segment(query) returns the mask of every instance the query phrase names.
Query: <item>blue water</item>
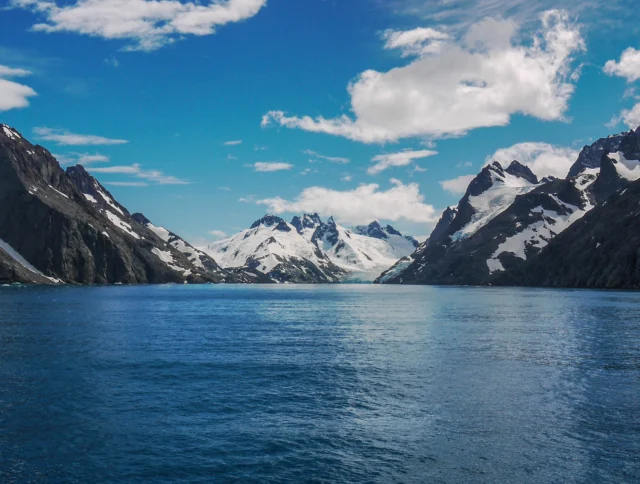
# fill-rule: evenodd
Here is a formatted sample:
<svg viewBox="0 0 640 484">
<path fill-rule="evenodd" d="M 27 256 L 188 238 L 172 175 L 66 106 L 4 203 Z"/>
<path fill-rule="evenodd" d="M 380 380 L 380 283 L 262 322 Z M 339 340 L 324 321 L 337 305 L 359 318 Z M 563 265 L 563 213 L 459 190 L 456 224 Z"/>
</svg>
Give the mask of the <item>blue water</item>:
<svg viewBox="0 0 640 484">
<path fill-rule="evenodd" d="M 0 482 L 87 483 L 222 482 L 257 483 L 280 482 L 377 482 L 381 483 L 494 482 L 640 482 L 640 293 L 475 288 L 356 286 L 188 286 L 64 288 L 13 287 L 0 289 Z"/>
</svg>

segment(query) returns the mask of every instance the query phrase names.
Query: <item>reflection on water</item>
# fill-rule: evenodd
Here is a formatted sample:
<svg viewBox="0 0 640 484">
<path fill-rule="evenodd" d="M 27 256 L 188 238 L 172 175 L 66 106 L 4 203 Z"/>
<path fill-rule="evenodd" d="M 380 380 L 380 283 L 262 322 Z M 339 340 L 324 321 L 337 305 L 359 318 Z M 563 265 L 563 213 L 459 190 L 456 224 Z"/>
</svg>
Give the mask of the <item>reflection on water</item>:
<svg viewBox="0 0 640 484">
<path fill-rule="evenodd" d="M 630 482 L 640 480 L 640 294 L 628 293 L 477 288 L 356 286 L 249 286 L 57 288 L 7 288 L 0 291 L 0 482 L 285 482 Z"/>
</svg>

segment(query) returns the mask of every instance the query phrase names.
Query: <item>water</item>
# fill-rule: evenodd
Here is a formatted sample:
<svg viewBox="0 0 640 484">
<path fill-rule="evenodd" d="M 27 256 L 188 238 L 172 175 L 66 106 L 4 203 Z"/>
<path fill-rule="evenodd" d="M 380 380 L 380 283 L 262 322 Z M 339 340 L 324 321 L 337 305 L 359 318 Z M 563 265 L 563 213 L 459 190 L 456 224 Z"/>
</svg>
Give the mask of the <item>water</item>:
<svg viewBox="0 0 640 484">
<path fill-rule="evenodd" d="M 470 288 L 360 286 L 191 286 L 64 288 L 13 287 L 0 289 L 0 481 L 4 483 L 255 482 L 378 482 L 382 483 L 445 482 L 639 482 L 640 471 L 640 293 Z"/>
</svg>

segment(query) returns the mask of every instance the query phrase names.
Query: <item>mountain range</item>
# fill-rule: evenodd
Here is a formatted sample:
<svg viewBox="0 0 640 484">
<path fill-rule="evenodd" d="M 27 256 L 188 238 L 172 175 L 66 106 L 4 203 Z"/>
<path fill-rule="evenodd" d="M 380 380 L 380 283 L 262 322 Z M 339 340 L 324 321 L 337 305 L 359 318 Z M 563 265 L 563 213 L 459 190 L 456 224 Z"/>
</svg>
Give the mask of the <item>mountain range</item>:
<svg viewBox="0 0 640 484">
<path fill-rule="evenodd" d="M 140 213 L 131 213 L 79 164 L 63 170 L 49 151 L 26 140 L 16 129 L 0 124 L 0 276 L 0 283 L 85 284 L 205 283 L 310 283 L 373 282 L 389 284 L 509 285 L 640 289 L 640 128 L 599 140 L 583 149 L 565 178 L 538 178 L 527 166 L 515 160 L 505 167 L 496 161 L 485 166 L 469 185 L 458 205 L 446 208 L 428 239 L 422 243 L 376 221 L 366 226 L 344 227 L 330 217 L 324 222 L 318 214 L 303 214 L 288 221 L 269 213 L 238 234 L 199 248 L 167 229 L 155 224 Z"/>
<path fill-rule="evenodd" d="M 303 283 L 308 282 L 371 282 L 400 259 L 412 253 L 419 244 L 413 237 L 403 235 L 388 224 L 385 228 L 375 221 L 367 226 L 346 228 L 336 223 L 332 217 L 324 223 L 317 213 L 294 217 L 289 223 L 277 216 L 268 215 L 257 221 L 250 228 L 231 237 L 211 244 L 203 250 L 227 269 L 245 267 L 261 272 L 275 282 Z"/>
<path fill-rule="evenodd" d="M 376 282 L 398 284 L 515 285 L 564 287 L 640 288 L 640 271 L 638 233 L 640 226 L 633 195 L 640 191 L 640 127 L 636 130 L 602 139 L 584 148 L 564 179 L 547 178 L 540 180 L 525 166 L 515 160 L 506 168 L 495 162 L 486 166 L 470 184 L 457 206 L 446 209 L 427 242 L 380 276 Z"/>
</svg>

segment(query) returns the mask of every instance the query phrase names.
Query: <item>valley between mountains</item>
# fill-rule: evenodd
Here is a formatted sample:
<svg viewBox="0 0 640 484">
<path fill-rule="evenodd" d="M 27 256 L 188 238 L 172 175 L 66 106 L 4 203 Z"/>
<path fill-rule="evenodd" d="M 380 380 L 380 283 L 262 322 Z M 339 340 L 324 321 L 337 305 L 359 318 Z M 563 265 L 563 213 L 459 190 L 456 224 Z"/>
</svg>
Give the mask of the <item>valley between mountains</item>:
<svg viewBox="0 0 640 484">
<path fill-rule="evenodd" d="M 261 283 L 320 283 L 371 282 L 387 284 L 496 285 L 640 289 L 640 129 L 604 138 L 584 148 L 565 179 L 539 178 L 527 167 L 516 160 L 506 166 L 496 162 L 485 166 L 470 184 L 457 206 L 447 208 L 428 239 L 421 243 L 409 235 L 375 221 L 366 226 L 344 227 L 331 217 L 324 219 L 317 214 L 303 214 L 288 220 L 268 214 L 236 235 L 199 248 L 139 213 L 131 213 L 79 164 L 63 170 L 48 150 L 32 144 L 11 126 L 0 126 L 0 283 L 54 284 Z"/>
</svg>

